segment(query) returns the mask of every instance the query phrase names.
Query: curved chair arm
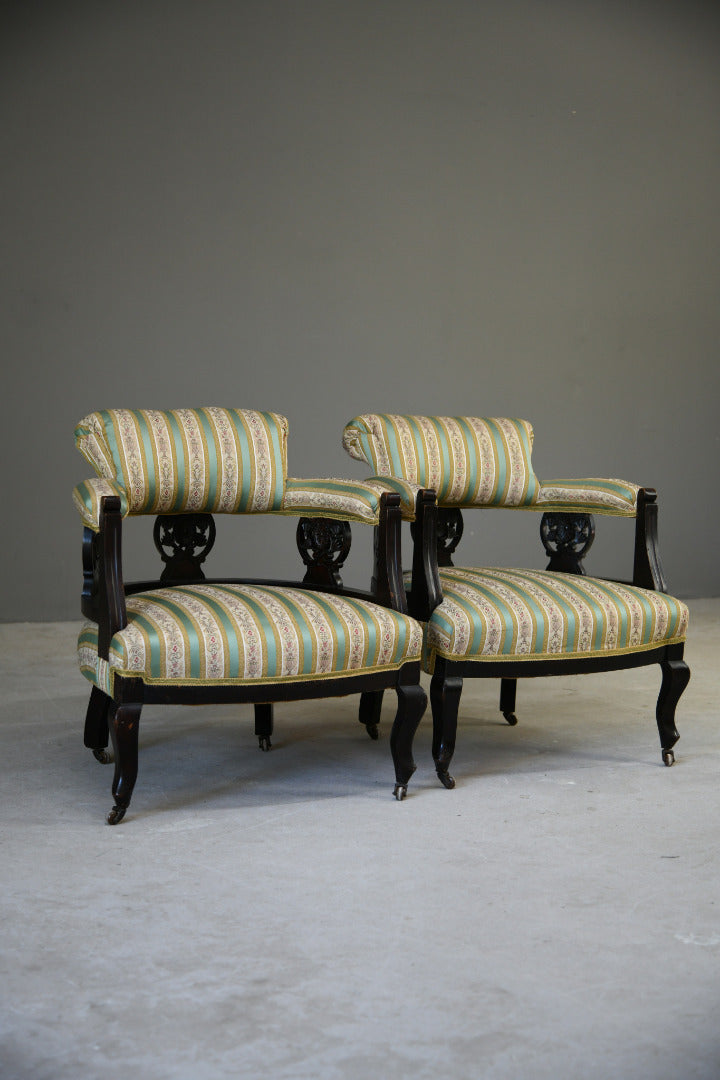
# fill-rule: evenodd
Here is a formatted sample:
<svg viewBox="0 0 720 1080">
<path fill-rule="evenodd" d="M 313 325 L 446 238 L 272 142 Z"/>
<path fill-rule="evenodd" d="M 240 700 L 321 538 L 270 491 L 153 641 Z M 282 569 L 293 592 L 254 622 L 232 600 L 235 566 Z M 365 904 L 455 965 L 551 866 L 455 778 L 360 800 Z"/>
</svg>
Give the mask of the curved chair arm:
<svg viewBox="0 0 720 1080">
<path fill-rule="evenodd" d="M 583 479 L 563 479 L 541 482 L 535 501 L 530 508 L 550 513 L 558 512 L 567 513 L 603 514 L 616 516 L 635 517 L 638 509 L 638 499 L 641 489 L 639 485 L 618 479 L 587 478 Z"/>
<path fill-rule="evenodd" d="M 379 524 L 380 499 L 383 492 L 396 492 L 399 496 L 403 520 L 413 520 L 415 515 L 415 501 L 417 486 L 393 478 L 383 477 L 372 477 L 365 481 L 333 478 L 318 478 L 302 479 L 287 477 L 282 510 L 275 512 L 306 517 L 319 517 L 345 521 L 353 521 L 374 525 Z"/>
<path fill-rule="evenodd" d="M 73 502 L 85 527 L 96 533 L 101 529 L 102 501 L 105 497 L 118 497 L 120 513 L 123 517 L 127 515 L 127 500 L 125 489 L 116 481 L 94 477 L 82 482 L 75 487 L 72 494 Z"/>
</svg>

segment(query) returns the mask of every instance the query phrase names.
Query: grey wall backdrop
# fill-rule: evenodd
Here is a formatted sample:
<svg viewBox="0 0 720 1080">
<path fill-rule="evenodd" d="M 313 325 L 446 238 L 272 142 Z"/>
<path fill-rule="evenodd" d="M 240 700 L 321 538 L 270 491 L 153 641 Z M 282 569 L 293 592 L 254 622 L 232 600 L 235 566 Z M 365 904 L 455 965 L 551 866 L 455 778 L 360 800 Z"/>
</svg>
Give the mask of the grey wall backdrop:
<svg viewBox="0 0 720 1080">
<path fill-rule="evenodd" d="M 682 596 L 718 595 L 718 372 L 720 249 L 720 28 L 718 4 L 597 0 L 307 0 L 303 3 L 244 0 L 26 3 L 4 6 L 0 63 L 2 246 L 3 619 L 78 618 L 80 527 L 69 500 L 72 486 L 89 472 L 73 446 L 73 424 L 95 407 L 218 404 L 283 410 L 291 421 L 290 470 L 294 475 L 365 475 L 339 446 L 343 422 L 362 410 L 519 415 L 533 421 L 538 475 L 618 475 L 660 488 L 662 550 L 671 589 Z M 221 520 L 215 570 L 297 571 L 292 522 Z M 542 565 L 536 515 L 489 512 L 468 519 L 467 559 L 491 563 Z M 590 572 L 628 572 L 632 548 L 628 524 L 600 518 Z M 150 522 L 132 522 L 128 530 L 130 571 L 150 569 Z M 364 536 L 348 577 L 364 578 L 370 542 Z"/>
</svg>

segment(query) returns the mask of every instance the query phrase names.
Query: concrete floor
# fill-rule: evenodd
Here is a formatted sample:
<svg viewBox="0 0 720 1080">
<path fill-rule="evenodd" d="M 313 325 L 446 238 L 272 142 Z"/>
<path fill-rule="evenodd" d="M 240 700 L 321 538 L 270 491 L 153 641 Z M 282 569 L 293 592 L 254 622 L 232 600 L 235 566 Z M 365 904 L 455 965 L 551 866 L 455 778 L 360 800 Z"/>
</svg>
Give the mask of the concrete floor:
<svg viewBox="0 0 720 1080">
<path fill-rule="evenodd" d="M 388 736 L 391 702 L 380 742 L 372 743 L 355 719 L 356 698 L 277 707 L 275 746 L 269 755 L 258 752 L 249 708 L 147 708 L 142 716 L 140 776 L 127 819 L 115 829 L 105 825 L 112 768 L 97 764 L 80 741 L 88 688 L 74 666 L 76 624 L 0 625 L 3 884 L 0 917 L 3 963 L 2 1080 L 196 1080 L 257 1077 L 297 1080 L 367 1080 L 372 1077 L 538 1080 L 717 1080 L 720 1074 L 719 674 L 720 600 L 694 602 L 687 657 L 694 675 L 678 709 L 677 766 L 663 768 L 653 715 L 660 669 L 528 682 L 518 688 L 518 727 L 506 727 L 497 710 L 497 683 L 466 682 L 452 792 L 440 788 L 431 765 L 427 716 L 416 738 L 417 771 L 405 803 L 394 802 Z"/>
</svg>

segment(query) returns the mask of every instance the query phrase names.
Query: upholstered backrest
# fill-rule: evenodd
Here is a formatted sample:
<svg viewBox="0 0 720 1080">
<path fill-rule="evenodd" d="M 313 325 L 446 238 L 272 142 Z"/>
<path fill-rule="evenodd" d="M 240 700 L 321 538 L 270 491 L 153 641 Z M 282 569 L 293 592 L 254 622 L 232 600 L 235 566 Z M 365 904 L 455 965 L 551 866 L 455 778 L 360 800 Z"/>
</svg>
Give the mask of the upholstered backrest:
<svg viewBox="0 0 720 1080">
<path fill-rule="evenodd" d="M 114 481 L 122 489 L 124 514 L 187 512 L 248 513 L 282 509 L 287 469 L 287 419 L 275 413 L 213 407 L 167 410 L 112 409 L 95 412 L 84 418 L 75 430 L 76 445 L 102 479 Z"/>
<path fill-rule="evenodd" d="M 387 414 L 364 414 L 350 421 L 344 429 L 343 444 L 351 456 L 372 466 L 377 475 L 399 477 L 436 491 L 441 506 L 528 506 L 534 504 L 539 486 L 531 464 L 533 428 L 526 420 L 498 418 L 419 416 Z"/>
</svg>

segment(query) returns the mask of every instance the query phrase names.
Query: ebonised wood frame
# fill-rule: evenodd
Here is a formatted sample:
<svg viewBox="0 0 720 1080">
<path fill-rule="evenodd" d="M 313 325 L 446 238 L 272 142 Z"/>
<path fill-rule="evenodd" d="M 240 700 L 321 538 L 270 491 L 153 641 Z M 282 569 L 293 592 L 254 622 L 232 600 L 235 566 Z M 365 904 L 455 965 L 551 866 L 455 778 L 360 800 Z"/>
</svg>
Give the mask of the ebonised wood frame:
<svg viewBox="0 0 720 1080">
<path fill-rule="evenodd" d="M 110 825 L 119 824 L 128 809 L 137 777 L 139 720 L 143 704 L 207 704 L 250 703 L 255 705 L 255 729 L 262 750 L 269 750 L 273 726 L 273 702 L 330 697 L 395 689 L 399 703 L 389 739 L 396 777 L 394 796 L 402 801 L 415 768 L 412 752 L 413 738 L 428 700 L 419 682 L 420 664 L 414 660 L 395 670 L 304 681 L 232 685 L 181 686 L 148 684 L 139 679 L 116 676 L 112 698 L 93 686 L 86 715 L 84 741 L 100 763 L 115 763 L 112 791 L 114 804 L 106 819 Z M 126 596 L 172 584 L 216 583 L 229 584 L 269 584 L 327 592 L 363 599 L 408 612 L 400 560 L 400 498 L 390 492 L 381 497 L 380 522 L 376 529 L 375 562 L 372 591 L 343 589 L 337 573 L 309 569 L 303 582 L 235 578 L 207 579 L 199 567 L 214 539 L 214 524 L 176 520 L 174 529 L 165 530 L 162 521 L 154 527 L 158 550 L 173 531 L 179 537 L 178 552 L 162 556 L 167 566 L 160 580 L 124 583 L 122 573 L 122 519 L 118 497 L 105 497 L 102 501 L 99 532 L 84 529 L 82 614 L 98 624 L 98 655 L 107 661 L 112 636 L 127 625 Z M 202 550 L 200 559 L 193 549 L 193 537 Z M 368 732 L 377 738 L 377 729 L 369 725 Z M 107 751 L 111 740 L 114 753 Z"/>
<path fill-rule="evenodd" d="M 452 661 L 437 657 L 431 681 L 430 694 L 433 723 L 433 757 L 438 777 L 446 788 L 452 788 L 456 783 L 448 771 L 455 747 L 459 705 L 464 677 L 501 679 L 500 710 L 510 726 L 517 724 L 515 709 L 517 679 L 607 671 L 659 664 L 663 674 L 656 710 L 656 718 L 664 765 L 671 766 L 675 759 L 673 749 L 679 738 L 675 723 L 675 708 L 690 679 L 690 671 L 683 658 L 684 644 L 674 644 L 638 653 L 613 655 L 606 657 L 505 661 L 464 660 Z M 462 519 L 459 509 L 436 508 L 430 499 L 418 498 L 416 519 L 412 529 L 414 544 L 412 587 L 408 599 L 410 612 L 418 619 L 427 619 L 443 599 L 438 568 L 453 565 L 451 557 L 462 535 Z M 639 491 L 636 520 L 633 571 L 632 585 L 660 592 L 667 592 L 657 542 L 657 497 L 654 489 L 644 488 Z M 585 573 L 578 561 L 576 566 L 566 552 L 559 552 L 565 565 L 551 567 L 573 573 Z M 589 530 L 583 525 L 574 532 L 584 555 Z"/>
</svg>

